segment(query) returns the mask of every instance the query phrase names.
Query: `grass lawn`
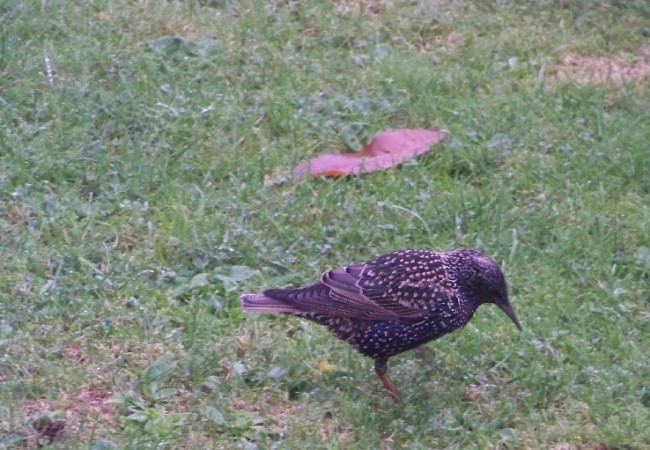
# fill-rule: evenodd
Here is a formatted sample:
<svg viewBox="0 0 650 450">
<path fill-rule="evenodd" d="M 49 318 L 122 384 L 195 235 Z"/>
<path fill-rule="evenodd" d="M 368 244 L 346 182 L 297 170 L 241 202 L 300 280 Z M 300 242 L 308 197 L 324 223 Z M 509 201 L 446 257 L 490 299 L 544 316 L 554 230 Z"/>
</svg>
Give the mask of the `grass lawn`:
<svg viewBox="0 0 650 450">
<path fill-rule="evenodd" d="M 435 449 L 439 448 L 593 450 L 650 449 L 650 5 L 645 1 L 329 1 L 315 0 L 69 1 L 3 0 L 0 9 L 0 448 L 179 449 Z M 495 306 L 482 306 L 465 329 L 390 360 L 389 375 L 403 397 L 397 404 L 382 390 L 369 361 L 316 325 L 290 317 L 244 316 L 239 309 L 240 293 L 313 282 L 324 270 L 402 248 L 448 250 L 462 246 L 478 248 L 499 261 L 509 282 L 512 301 L 525 330 L 521 334 Z M 392 170 L 351 178 L 290 181 L 293 166 L 324 151 L 343 151 L 346 135 L 370 135 L 392 128 L 446 129 L 451 137 L 423 157 Z"/>
</svg>

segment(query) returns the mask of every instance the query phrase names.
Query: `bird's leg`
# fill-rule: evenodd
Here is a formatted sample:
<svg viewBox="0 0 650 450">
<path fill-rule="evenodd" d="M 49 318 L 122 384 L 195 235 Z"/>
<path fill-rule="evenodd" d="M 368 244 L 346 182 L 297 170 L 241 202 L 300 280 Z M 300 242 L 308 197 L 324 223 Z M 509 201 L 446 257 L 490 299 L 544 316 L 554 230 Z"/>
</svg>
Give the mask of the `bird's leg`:
<svg viewBox="0 0 650 450">
<path fill-rule="evenodd" d="M 375 370 L 377 375 L 382 382 L 385 388 L 394 400 L 399 401 L 399 394 L 386 375 L 387 369 L 387 360 L 383 358 L 375 359 Z"/>
</svg>

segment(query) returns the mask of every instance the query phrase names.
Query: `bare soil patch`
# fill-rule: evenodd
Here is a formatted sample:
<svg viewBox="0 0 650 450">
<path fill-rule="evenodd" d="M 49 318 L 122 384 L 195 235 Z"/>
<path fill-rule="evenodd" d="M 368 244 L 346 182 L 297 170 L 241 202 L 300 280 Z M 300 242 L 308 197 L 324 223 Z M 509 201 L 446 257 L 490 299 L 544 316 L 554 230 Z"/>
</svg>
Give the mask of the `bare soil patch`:
<svg viewBox="0 0 650 450">
<path fill-rule="evenodd" d="M 387 1 L 382 1 L 362 0 L 360 1 L 340 0 L 335 11 L 339 14 L 360 14 L 370 16 L 378 16 L 387 6 Z"/>
<path fill-rule="evenodd" d="M 112 393 L 101 386 L 86 385 L 75 396 L 63 392 L 55 402 L 50 402 L 44 399 L 37 400 L 26 407 L 27 416 L 31 418 L 27 424 L 26 441 L 28 448 L 40 447 L 42 441 L 55 442 L 63 441 L 67 436 L 74 436 L 78 439 L 84 440 L 83 436 L 87 434 L 104 435 L 112 433 L 119 429 L 115 414 L 117 405 L 112 401 Z M 96 430 L 96 426 L 101 426 L 102 430 Z"/>
<path fill-rule="evenodd" d="M 637 56 L 626 58 L 620 55 L 598 56 L 565 55 L 551 75 L 551 80 L 559 82 L 572 82 L 583 85 L 589 84 L 608 85 L 619 85 L 627 83 L 641 84 L 646 83 L 650 80 L 650 47 L 639 50 Z"/>
</svg>

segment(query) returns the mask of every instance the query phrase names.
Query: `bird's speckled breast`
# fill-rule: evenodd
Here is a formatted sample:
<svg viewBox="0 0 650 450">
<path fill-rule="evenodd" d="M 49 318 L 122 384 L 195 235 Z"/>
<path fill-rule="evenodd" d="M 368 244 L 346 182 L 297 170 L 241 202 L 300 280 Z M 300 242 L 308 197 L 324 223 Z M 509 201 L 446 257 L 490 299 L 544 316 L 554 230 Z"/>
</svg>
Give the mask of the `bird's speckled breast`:
<svg viewBox="0 0 650 450">
<path fill-rule="evenodd" d="M 353 345 L 363 354 L 370 357 L 390 357 L 411 349 L 423 344 L 441 337 L 448 333 L 458 329 L 465 325 L 470 319 L 474 311 L 453 311 L 447 308 L 445 304 L 438 304 L 430 316 L 417 323 L 387 322 L 381 322 L 369 323 L 363 330 L 359 330 Z"/>
</svg>

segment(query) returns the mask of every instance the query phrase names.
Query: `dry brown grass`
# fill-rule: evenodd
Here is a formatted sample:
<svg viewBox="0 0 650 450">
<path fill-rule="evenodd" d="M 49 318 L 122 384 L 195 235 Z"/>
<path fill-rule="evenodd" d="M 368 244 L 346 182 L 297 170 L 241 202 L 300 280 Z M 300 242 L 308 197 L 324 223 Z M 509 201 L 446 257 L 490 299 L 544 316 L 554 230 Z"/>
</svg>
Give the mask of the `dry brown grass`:
<svg viewBox="0 0 650 450">
<path fill-rule="evenodd" d="M 86 384 L 74 393 L 62 392 L 56 400 L 51 401 L 41 398 L 26 405 L 25 409 L 26 415 L 33 419 L 25 426 L 26 448 L 35 448 L 39 446 L 39 441 L 59 442 L 63 441 L 69 436 L 74 436 L 76 440 L 86 441 L 100 429 L 103 435 L 118 431 L 120 427 L 116 420 L 116 405 L 112 399 L 113 393 L 99 384 Z"/>
<path fill-rule="evenodd" d="M 619 55 L 599 56 L 565 55 L 551 73 L 550 79 L 557 82 L 570 82 L 582 85 L 592 84 L 603 85 L 612 85 L 616 86 L 628 83 L 638 84 L 646 84 L 650 78 L 650 46 L 639 50 L 637 55 L 627 58 Z"/>
<path fill-rule="evenodd" d="M 371 17 L 377 17 L 387 6 L 392 1 L 370 0 L 362 0 L 358 1 L 350 0 L 339 0 L 336 10 L 337 14 L 359 14 Z"/>
</svg>

